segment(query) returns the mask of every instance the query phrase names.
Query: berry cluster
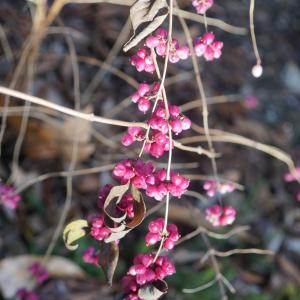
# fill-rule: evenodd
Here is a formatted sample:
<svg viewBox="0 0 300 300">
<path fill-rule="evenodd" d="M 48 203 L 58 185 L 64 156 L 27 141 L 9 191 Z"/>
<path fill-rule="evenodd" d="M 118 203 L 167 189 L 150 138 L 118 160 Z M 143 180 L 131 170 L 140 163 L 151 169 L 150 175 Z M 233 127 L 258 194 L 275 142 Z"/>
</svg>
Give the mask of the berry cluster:
<svg viewBox="0 0 300 300">
<path fill-rule="evenodd" d="M 91 224 L 90 235 L 95 239 L 99 241 L 100 241 L 110 236 L 111 232 L 111 230 L 105 225 L 103 216 L 98 216 L 93 218 Z"/>
<path fill-rule="evenodd" d="M 192 4 L 195 8 L 197 12 L 197 13 L 201 14 L 205 14 L 207 10 L 213 6 L 214 2 L 214 0 L 192 0 Z"/>
<path fill-rule="evenodd" d="M 49 277 L 49 273 L 48 273 L 47 269 L 38 262 L 34 262 L 28 267 L 28 271 L 34 280 L 37 284 L 41 284 L 46 281 Z M 39 298 L 35 291 L 31 291 L 26 288 L 21 288 L 17 290 L 17 295 L 20 300 L 38 300 Z"/>
<path fill-rule="evenodd" d="M 140 48 L 135 55 L 130 58 L 131 64 L 136 67 L 138 72 L 144 71 L 152 73 L 155 71 L 155 67 L 154 62 L 149 49 L 155 49 L 157 55 L 162 57 L 166 56 L 167 52 L 168 35 L 166 30 L 162 28 L 156 30 L 155 35 L 151 35 L 146 39 L 145 46 L 149 48 Z M 201 37 L 195 39 L 193 44 L 195 53 L 198 57 L 204 56 L 205 60 L 210 61 L 220 58 L 221 54 L 222 54 L 223 42 L 219 41 L 215 41 L 215 35 L 211 32 L 207 32 Z M 181 60 L 186 60 L 190 55 L 190 51 L 188 45 L 180 46 L 177 39 L 173 38 L 169 45 L 169 61 L 172 63 L 176 63 Z M 209 0 L 204 0 L 196 7 L 201 7 L 202 11 L 204 6 L 208 8 Z M 146 110 L 148 104 L 146 104 Z"/>
<path fill-rule="evenodd" d="M 16 209 L 17 206 L 21 199 L 21 196 L 15 192 L 14 188 L 13 188 L 10 186 L 2 184 L 0 184 L 0 203 L 6 207 L 10 209 Z"/>
<path fill-rule="evenodd" d="M 219 205 L 214 205 L 210 207 L 208 207 L 205 211 L 205 216 L 206 220 L 210 222 L 213 226 L 217 227 L 222 226 L 226 226 L 231 224 L 234 222 L 236 214 L 236 210 L 232 207 L 230 206 L 226 206 L 222 207 Z"/>
<path fill-rule="evenodd" d="M 99 257 L 96 252 L 96 248 L 92 246 L 89 246 L 84 252 L 82 257 L 84 262 L 90 264 L 98 266 L 98 263 Z"/>
<path fill-rule="evenodd" d="M 131 65 L 135 67 L 138 72 L 146 71 L 147 72 L 152 73 L 155 71 L 155 67 L 150 51 L 146 48 L 140 48 L 135 55 L 130 58 Z"/>
<path fill-rule="evenodd" d="M 127 275 L 123 277 L 122 282 L 125 292 L 128 295 L 122 299 L 127 300 L 139 300 L 138 293 L 139 289 L 145 285 L 145 284 L 154 282 L 162 279 L 175 273 L 175 267 L 166 256 L 158 256 L 154 262 L 154 255 L 150 254 L 138 254 L 134 259 L 134 265 L 130 267 Z"/>
<path fill-rule="evenodd" d="M 137 189 L 142 189 L 146 191 L 146 195 L 160 201 L 165 197 L 168 192 L 175 197 L 180 198 L 184 194 L 187 189 L 189 185 L 189 180 L 182 176 L 174 172 L 171 172 L 170 181 L 166 183 L 166 170 L 164 169 L 155 170 L 154 164 L 151 162 L 145 163 L 141 160 L 125 160 L 115 165 L 113 172 L 114 177 L 123 184 L 127 184 L 129 180 Z"/>
<path fill-rule="evenodd" d="M 222 182 L 218 183 L 214 180 L 207 180 L 206 182 L 205 180 L 203 187 L 209 197 L 213 197 L 218 193 L 222 194 L 222 195 L 233 192 L 235 189 L 235 185 L 229 182 Z"/>
<path fill-rule="evenodd" d="M 222 54 L 223 42 L 219 41 L 215 41 L 215 37 L 213 33 L 210 32 L 206 32 L 203 36 L 194 40 L 194 48 L 196 56 L 200 57 L 204 56 L 205 60 L 208 61 L 212 61 L 212 60 L 220 58 L 221 54 Z"/>
<path fill-rule="evenodd" d="M 170 114 L 169 119 L 162 99 L 156 102 L 156 106 L 151 117 L 149 118 L 148 123 L 152 130 L 146 137 L 146 131 L 138 127 L 129 127 L 127 133 L 122 137 L 121 141 L 124 146 L 128 146 L 132 144 L 136 141 L 145 141 L 146 138 L 144 150 L 157 158 L 161 157 L 164 153 L 169 151 L 170 147 L 170 142 L 168 137 L 169 125 L 172 131 L 177 135 L 183 131 L 190 129 L 191 125 L 190 119 L 183 115 L 182 115 L 179 107 L 174 105 L 169 105 L 168 109 Z M 133 94 L 132 99 L 133 102 L 138 103 L 139 110 L 145 113 L 151 108 L 151 99 L 156 98 L 156 94 L 159 89 L 159 84 L 155 83 L 151 86 L 145 83 L 139 85 L 137 92 Z"/>
<path fill-rule="evenodd" d="M 168 134 L 168 121 L 173 132 L 177 135 L 183 131 L 186 130 L 190 129 L 191 125 L 191 122 L 186 116 L 182 115 L 179 107 L 174 105 L 169 105 L 168 109 L 169 109 L 170 116 L 169 120 L 167 120 L 167 113 L 164 106 L 163 101 L 159 101 L 156 108 L 148 122 L 149 126 L 154 130 L 156 130 L 164 134 Z"/>
<path fill-rule="evenodd" d="M 19 290 L 18 288 L 17 295 L 20 300 L 38 300 L 38 296 L 37 295 L 34 291 L 30 291 L 25 288 L 20 288 Z"/>
<path fill-rule="evenodd" d="M 154 35 L 152 35 L 148 36 L 145 42 L 145 46 L 151 49 L 155 49 L 157 55 L 162 57 L 166 56 L 167 52 L 168 36 L 168 32 L 164 28 L 161 28 L 157 29 Z M 184 60 L 188 58 L 190 54 L 189 47 L 187 46 L 180 46 L 178 40 L 175 38 L 173 38 L 169 45 L 169 62 L 172 63 L 176 63 L 180 60 Z"/>
<path fill-rule="evenodd" d="M 29 266 L 28 270 L 31 274 L 33 278 L 34 278 L 36 282 L 40 284 L 47 280 L 49 278 L 49 274 L 46 268 L 43 266 L 38 262 L 34 262 Z"/>
<path fill-rule="evenodd" d="M 165 237 L 164 236 L 163 230 L 165 223 L 164 219 L 163 218 L 159 218 L 150 222 L 148 225 L 148 229 L 149 231 L 145 238 L 147 247 L 148 246 L 153 245 L 160 241 L 164 238 L 163 247 L 164 249 L 169 250 L 173 249 L 175 242 L 177 242 L 178 241 L 180 237 L 177 226 L 174 224 L 168 224 L 166 229 L 167 231 Z"/>
<path fill-rule="evenodd" d="M 141 112 L 145 113 L 150 109 L 151 105 L 151 99 L 154 99 L 160 87 L 160 83 L 156 82 L 151 85 L 144 83 L 139 84 L 137 92 L 134 93 L 131 98 L 133 102 L 138 104 L 138 108 Z"/>
</svg>

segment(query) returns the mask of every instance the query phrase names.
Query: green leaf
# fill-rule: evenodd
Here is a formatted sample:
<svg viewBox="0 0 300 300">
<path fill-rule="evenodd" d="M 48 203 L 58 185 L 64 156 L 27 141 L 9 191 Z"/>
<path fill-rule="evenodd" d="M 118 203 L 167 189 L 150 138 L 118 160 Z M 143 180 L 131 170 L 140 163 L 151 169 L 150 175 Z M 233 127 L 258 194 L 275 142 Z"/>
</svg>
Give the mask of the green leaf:
<svg viewBox="0 0 300 300">
<path fill-rule="evenodd" d="M 75 250 L 78 248 L 78 244 L 74 245 L 72 245 L 73 243 L 81 238 L 86 235 L 86 230 L 85 232 L 84 228 L 88 227 L 88 223 L 85 219 L 82 219 L 71 222 L 65 228 L 63 232 L 63 239 L 65 243 L 65 246 L 70 250 Z"/>
</svg>

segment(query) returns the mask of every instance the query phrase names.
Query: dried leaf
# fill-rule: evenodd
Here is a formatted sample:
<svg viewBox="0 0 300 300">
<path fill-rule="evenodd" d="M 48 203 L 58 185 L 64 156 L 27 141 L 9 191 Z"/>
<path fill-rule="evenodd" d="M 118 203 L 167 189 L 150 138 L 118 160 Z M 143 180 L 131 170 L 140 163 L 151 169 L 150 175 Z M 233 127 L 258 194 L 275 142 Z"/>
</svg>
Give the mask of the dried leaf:
<svg viewBox="0 0 300 300">
<path fill-rule="evenodd" d="M 72 245 L 72 243 L 76 241 L 82 237 L 86 235 L 86 231 L 82 228 L 84 228 L 88 227 L 88 223 L 86 220 L 80 219 L 81 220 L 77 220 L 70 223 L 65 227 L 63 234 L 63 239 L 65 243 L 65 246 L 70 250 L 76 250 L 78 247 L 78 245 Z"/>
<path fill-rule="evenodd" d="M 148 284 L 139 289 L 138 294 L 138 295 L 141 299 L 148 300 L 153 300 L 157 299 L 167 292 L 168 287 L 166 282 L 162 280 L 158 280 L 150 284 Z"/>
<path fill-rule="evenodd" d="M 129 230 L 126 230 L 118 232 L 112 232 L 110 236 L 104 240 L 106 244 L 107 243 L 108 243 L 116 241 L 121 239 L 128 234 L 131 230 L 132 229 L 127 229 Z"/>
<path fill-rule="evenodd" d="M 102 246 L 100 252 L 99 264 L 102 268 L 104 272 L 106 278 L 109 285 L 112 285 L 112 281 L 115 270 L 116 269 L 119 257 L 119 249 L 118 245 L 114 242 L 109 242 L 111 243 L 102 243 Z"/>
<path fill-rule="evenodd" d="M 128 184 L 113 187 L 107 197 L 104 204 L 104 211 L 109 218 L 113 221 L 117 223 L 120 223 L 126 219 L 127 214 L 125 212 L 123 215 L 119 216 L 115 216 L 116 210 L 116 206 L 120 201 L 123 195 L 125 194 L 129 187 L 129 183 L 126 183 Z"/>
<path fill-rule="evenodd" d="M 78 162 L 86 161 L 95 151 L 95 145 L 91 142 L 92 134 L 92 123 L 84 119 L 64 117 L 66 118 L 62 121 L 50 116 L 45 120 L 48 122 L 29 119 L 28 128 L 24 142 L 24 151 L 26 155 L 35 160 L 39 160 L 61 158 L 70 162 L 72 152 L 73 142 L 74 139 L 78 140 L 79 145 L 77 159 Z M 18 116 L 16 119 L 10 120 L 10 125 L 17 133 L 19 129 L 20 116 Z M 88 113 L 92 111 L 91 107 L 87 107 L 84 112 Z"/>
<path fill-rule="evenodd" d="M 125 45 L 123 49 L 126 53 L 130 49 L 135 46 L 143 39 L 150 34 L 160 26 L 168 15 L 168 6 L 166 0 L 137 0 L 132 6 L 130 10 L 130 16 L 134 32 L 133 36 L 131 38 Z"/>
<path fill-rule="evenodd" d="M 128 222 L 126 224 L 127 227 L 131 229 L 134 228 L 140 224 L 143 220 L 146 212 L 146 208 L 142 195 L 139 191 L 140 190 L 136 189 L 132 184 L 131 188 L 131 192 L 134 200 L 133 206 L 134 210 L 134 218 Z"/>
<path fill-rule="evenodd" d="M 34 262 L 43 262 L 43 256 L 23 255 L 2 259 L 0 262 L 0 283 L 1 295 L 6 299 L 12 299 L 15 295 L 18 289 L 24 287 L 30 289 L 33 287 L 33 283 L 32 278 L 27 270 L 30 265 Z M 82 269 L 78 265 L 71 261 L 63 257 L 55 256 L 51 256 L 46 266 L 50 276 L 53 277 L 61 277 L 84 278 L 86 275 Z"/>
</svg>

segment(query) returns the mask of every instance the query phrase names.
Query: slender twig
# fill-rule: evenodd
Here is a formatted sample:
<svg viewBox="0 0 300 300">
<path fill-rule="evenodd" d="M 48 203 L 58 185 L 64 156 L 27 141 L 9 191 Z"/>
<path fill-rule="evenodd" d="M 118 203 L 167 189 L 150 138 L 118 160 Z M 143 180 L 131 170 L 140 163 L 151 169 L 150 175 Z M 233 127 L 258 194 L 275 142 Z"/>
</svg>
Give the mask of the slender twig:
<svg viewBox="0 0 300 300">
<path fill-rule="evenodd" d="M 254 54 L 255 54 L 256 62 L 257 65 L 261 65 L 261 60 L 258 49 L 257 45 L 255 32 L 254 25 L 254 14 L 255 0 L 250 0 L 249 17 L 249 21 L 250 23 L 249 28 L 250 26 L 250 31 L 252 43 Z"/>
</svg>

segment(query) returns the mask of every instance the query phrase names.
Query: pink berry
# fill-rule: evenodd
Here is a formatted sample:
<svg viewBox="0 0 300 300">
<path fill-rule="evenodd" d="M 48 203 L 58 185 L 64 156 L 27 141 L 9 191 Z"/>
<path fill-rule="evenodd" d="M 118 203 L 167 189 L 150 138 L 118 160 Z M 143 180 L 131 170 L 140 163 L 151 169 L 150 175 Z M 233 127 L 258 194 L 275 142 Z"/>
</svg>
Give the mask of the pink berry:
<svg viewBox="0 0 300 300">
<path fill-rule="evenodd" d="M 138 107 L 141 112 L 145 113 L 149 110 L 151 105 L 150 106 L 150 101 L 148 99 L 144 98 L 140 98 L 138 102 Z"/>
<path fill-rule="evenodd" d="M 149 85 L 145 83 L 140 83 L 142 84 L 139 84 L 138 88 L 138 92 L 141 97 L 142 97 L 146 94 L 149 93 L 150 89 L 150 86 Z"/>
<path fill-rule="evenodd" d="M 184 60 L 188 58 L 190 54 L 189 47 L 187 46 L 181 46 L 183 47 L 179 47 L 177 50 L 177 54 L 180 59 Z"/>
<path fill-rule="evenodd" d="M 145 42 L 145 45 L 149 48 L 156 48 L 158 46 L 159 42 L 159 38 L 155 36 L 151 35 L 149 36 L 148 36 Z"/>
<path fill-rule="evenodd" d="M 161 241 L 161 237 L 160 234 L 151 232 L 149 232 L 146 236 L 145 238 L 146 242 L 146 244 L 147 246 L 156 244 L 160 239 Z"/>
<path fill-rule="evenodd" d="M 211 32 L 207 32 L 203 35 L 203 39 L 202 37 L 204 43 L 207 45 L 209 45 L 214 41 L 215 37 L 213 33 Z"/>
<path fill-rule="evenodd" d="M 191 128 L 191 123 L 190 119 L 184 116 L 180 118 L 181 124 L 183 130 L 187 130 Z"/>
<path fill-rule="evenodd" d="M 124 146 L 128 146 L 132 144 L 134 141 L 133 135 L 132 137 L 130 134 L 126 134 L 122 137 L 121 141 Z"/>
<path fill-rule="evenodd" d="M 174 248 L 174 241 L 173 241 L 169 238 L 168 238 L 164 241 L 163 246 L 166 250 L 170 250 Z"/>
</svg>

